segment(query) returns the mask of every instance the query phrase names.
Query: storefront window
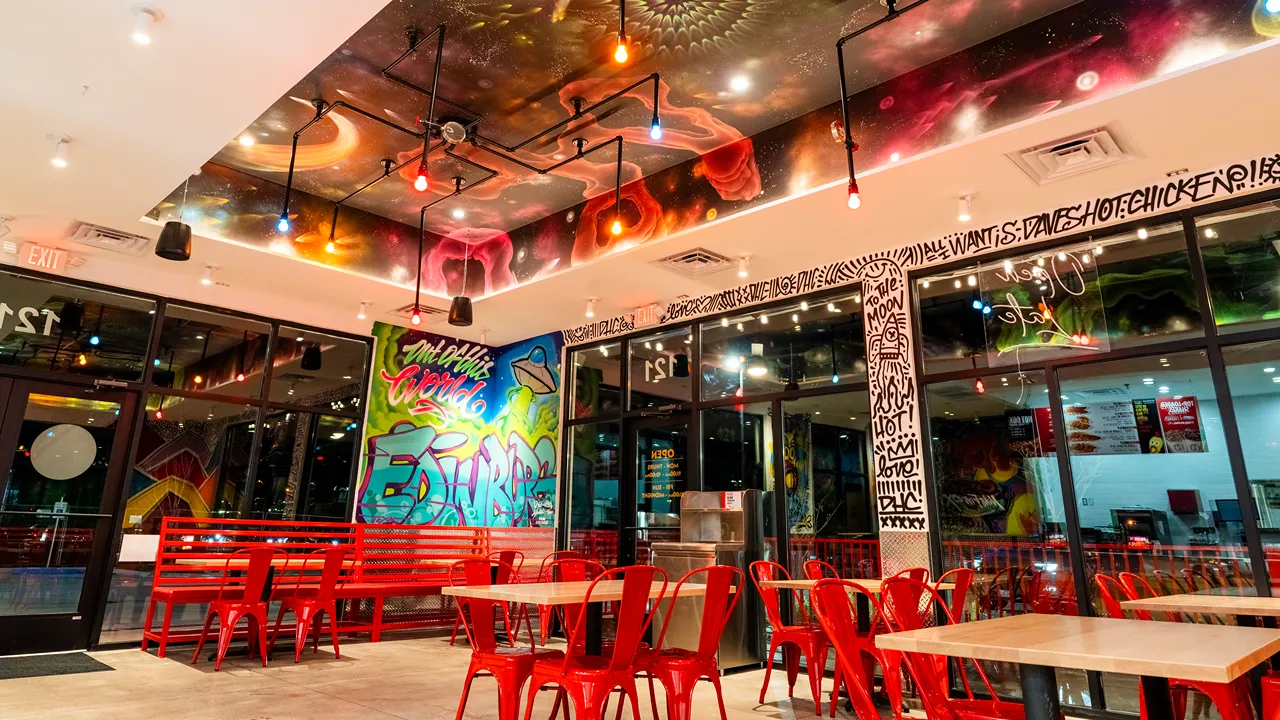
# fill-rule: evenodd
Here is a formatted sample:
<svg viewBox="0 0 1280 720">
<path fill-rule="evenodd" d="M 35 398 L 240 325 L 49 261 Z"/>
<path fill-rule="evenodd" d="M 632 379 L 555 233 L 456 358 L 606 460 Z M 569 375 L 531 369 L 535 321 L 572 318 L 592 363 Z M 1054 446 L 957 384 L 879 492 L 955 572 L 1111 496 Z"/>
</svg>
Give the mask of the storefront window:
<svg viewBox="0 0 1280 720">
<path fill-rule="evenodd" d="M 1280 210 L 1274 203 L 1264 203 L 1197 219 L 1197 241 L 1201 247 L 1215 321 L 1224 330 L 1252 329 L 1280 326 L 1280 294 L 1275 291 L 1280 274 Z"/>
<path fill-rule="evenodd" d="M 663 331 L 631 340 L 628 344 L 629 368 L 629 387 L 628 410 L 667 406 L 690 401 L 692 397 L 692 384 L 689 355 L 692 347 L 692 330 L 686 327 Z"/>
<path fill-rule="evenodd" d="M 730 316 L 702 325 L 702 396 L 704 400 L 811 388 L 860 381 L 866 376 L 866 355 L 860 291 L 843 295 L 773 308 L 768 311 Z"/>
<path fill-rule="evenodd" d="M 620 410 L 621 342 L 605 343 L 572 352 L 574 390 L 571 417 L 576 419 L 616 413 Z"/>
<path fill-rule="evenodd" d="M 618 533 L 620 513 L 619 490 L 621 474 L 620 441 L 621 427 L 617 421 L 573 426 L 570 435 L 571 450 L 570 499 L 570 549 L 577 550 L 608 566 L 616 565 L 618 552 Z"/>
<path fill-rule="evenodd" d="M 871 474 L 870 413 L 868 392 L 859 391 L 783 401 L 783 410 L 785 482 L 793 574 L 803 574 L 803 561 L 814 559 L 833 564 L 842 577 L 879 578 L 879 551 Z"/>
<path fill-rule="evenodd" d="M 157 386 L 243 397 L 257 397 L 261 391 L 266 346 L 270 333 L 270 325 L 257 321 L 169 304 L 166 308 L 157 357 L 158 363 L 152 373 L 152 383 Z"/>
<path fill-rule="evenodd" d="M 1072 573 L 1048 392 L 1043 371 L 1010 372 L 926 385 L 925 391 L 929 420 L 934 487 L 942 545 L 942 568 L 972 567 L 976 575 L 967 611 L 982 619 L 1022 613 L 1077 614 L 1076 592 Z M 1087 674 L 1059 669 L 1057 676 L 1064 704 L 1090 705 Z M 1018 698 L 1020 692 L 1016 666 L 982 663 L 1000 695 Z"/>
<path fill-rule="evenodd" d="M 1055 358 L 1084 356 L 1126 347 L 1202 335 L 1199 309 L 1181 225 L 1166 225 L 973 266 L 916 281 L 926 373 L 1015 366 Z"/>
<path fill-rule="evenodd" d="M 287 327 L 280 328 L 272 359 L 272 383 L 269 400 L 275 402 L 353 411 L 358 409 L 369 346 L 363 342 Z"/>
<path fill-rule="evenodd" d="M 0 271 L 0 364 L 38 370 L 59 372 L 118 381 L 139 381 L 142 377 L 156 305 L 151 301 L 7 273 Z"/>
<path fill-rule="evenodd" d="M 264 423 L 250 516 L 266 519 L 346 520 L 346 503 L 350 488 L 351 464 L 358 424 L 355 419 L 279 410 L 268 411 Z"/>
<path fill-rule="evenodd" d="M 1242 513 L 1252 511 L 1256 513 L 1273 595 L 1280 595 L 1280 341 L 1225 347 L 1223 353 L 1251 495 L 1243 507 L 1229 503 L 1216 502 L 1213 508 L 1215 526 L 1221 524 L 1240 533 Z"/>
<path fill-rule="evenodd" d="M 718 492 L 757 490 L 762 492 L 761 512 L 763 516 L 765 551 L 767 558 L 776 560 L 777 551 L 772 408 L 770 402 L 727 406 L 701 410 L 702 450 L 700 454 L 702 487 L 705 491 Z"/>
</svg>

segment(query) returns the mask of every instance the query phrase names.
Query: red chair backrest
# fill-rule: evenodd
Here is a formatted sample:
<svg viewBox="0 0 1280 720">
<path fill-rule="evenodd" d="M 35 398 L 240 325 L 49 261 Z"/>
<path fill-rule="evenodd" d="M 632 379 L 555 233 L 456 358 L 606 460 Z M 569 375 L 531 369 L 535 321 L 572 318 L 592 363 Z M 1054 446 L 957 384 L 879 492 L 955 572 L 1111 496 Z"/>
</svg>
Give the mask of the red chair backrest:
<svg viewBox="0 0 1280 720">
<path fill-rule="evenodd" d="M 457 601 L 466 621 L 466 632 L 474 652 L 489 653 L 497 652 L 497 643 L 494 629 L 497 616 L 496 609 L 500 601 L 475 598 L 457 597 Z M 498 560 L 478 559 L 460 561 L 451 566 L 448 579 L 450 587 L 487 587 L 494 584 L 494 576 L 508 578 L 512 584 L 517 583 L 519 579 L 511 565 Z"/>
<path fill-rule="evenodd" d="M 284 550 L 268 546 L 261 546 L 240 549 L 230 554 L 223 563 L 223 568 L 216 600 L 221 601 L 254 603 L 261 601 L 273 559 L 277 556 L 287 559 L 288 555 Z M 243 563 L 247 560 L 247 568 Z"/>
<path fill-rule="evenodd" d="M 1130 572 L 1121 572 L 1118 576 L 1130 599 L 1140 599 L 1160 596 L 1143 576 Z M 1153 617 L 1147 611 L 1135 611 L 1135 618 L 1149 620 Z M 1176 613 L 1166 612 L 1165 616 L 1169 621 L 1180 622 L 1181 618 Z"/>
<path fill-rule="evenodd" d="M 511 581 L 513 574 L 517 583 L 524 564 L 524 554 L 515 550 L 502 550 L 489 553 L 487 559 L 501 563 L 498 567 L 498 576 L 496 580 L 497 584 L 505 584 Z"/>
<path fill-rule="evenodd" d="M 347 566 L 348 558 L 354 556 L 354 551 L 351 547 L 334 546 L 313 551 L 304 556 L 288 555 L 284 566 L 280 569 L 278 587 L 286 587 L 290 579 L 296 595 L 305 581 L 317 581 L 314 598 L 322 602 L 326 602 L 333 598 L 335 591 L 353 572 L 353 568 Z"/>
<path fill-rule="evenodd" d="M 1098 592 L 1108 616 L 1117 619 L 1127 619 L 1126 614 L 1117 596 L 1122 597 L 1126 600 L 1132 599 L 1124 586 L 1115 578 L 1098 572 L 1094 577 Z"/>
<path fill-rule="evenodd" d="M 1068 572 L 1038 570 L 1031 577 L 1030 585 L 1025 599 L 1034 613 L 1076 616 L 1079 612 L 1073 576 Z"/>
<path fill-rule="evenodd" d="M 588 588 L 583 602 L 577 609 L 577 618 L 571 622 L 573 628 L 565 660 L 565 671 L 569 669 L 573 659 L 585 653 L 586 638 L 585 633 L 586 608 L 590 605 L 600 583 L 620 579 L 623 583 L 621 600 L 614 602 L 616 609 L 616 626 L 609 666 L 610 671 L 623 671 L 631 667 L 640 643 L 651 624 L 655 613 L 667 589 L 667 574 L 659 568 L 647 565 L 635 565 L 608 570 L 594 579 Z M 662 584 L 660 592 L 652 596 L 653 604 L 649 606 L 653 586 L 659 577 Z"/>
<path fill-rule="evenodd" d="M 864 595 L 876 617 L 882 620 L 886 617 L 879 601 L 876 597 L 854 581 L 826 578 L 818 581 L 810 591 L 810 599 L 817 619 L 836 651 L 837 661 L 846 678 L 857 678 L 863 675 L 863 659 L 856 649 L 859 639 L 857 613 L 854 601 L 855 594 Z M 874 705 L 867 688 L 860 682 L 851 682 L 847 685 L 852 692 L 851 699 L 859 720 L 877 720 L 880 716 Z M 879 621 L 872 625 L 872 635 L 876 634 L 876 627 L 883 625 Z"/>
<path fill-rule="evenodd" d="M 896 573 L 891 577 L 896 578 L 905 577 L 923 583 L 927 583 L 930 576 L 929 569 L 922 567 L 907 568 Z"/>
<path fill-rule="evenodd" d="M 550 568 L 552 564 L 559 560 L 576 559 L 584 560 L 588 558 L 580 551 L 566 550 L 552 552 L 546 555 L 542 561 L 539 570 L 539 582 L 550 582 Z"/>
<path fill-rule="evenodd" d="M 578 557 L 559 559 L 552 562 L 547 568 L 547 582 L 586 582 L 599 577 L 606 572 L 604 566 L 597 562 Z M 562 610 L 566 627 L 575 627 L 579 619 L 578 615 L 581 610 L 580 606 L 574 605 L 564 605 Z"/>
<path fill-rule="evenodd" d="M 672 594 L 672 601 L 663 623 L 655 648 L 662 648 L 671 618 L 675 613 L 675 601 L 680 598 L 682 589 L 686 582 L 702 582 L 706 587 L 703 597 L 702 620 L 698 647 L 694 657 L 700 661 L 710 661 L 716 657 L 723 632 L 744 590 L 745 576 L 740 569 L 730 566 L 712 566 L 693 570 L 682 577 L 677 583 Z M 706 578 L 699 579 L 704 573 Z"/>
<path fill-rule="evenodd" d="M 765 608 L 767 617 L 771 625 L 776 628 L 783 627 L 777 590 L 773 588 L 762 587 L 761 582 L 775 580 L 788 580 L 793 579 L 784 567 L 774 562 L 761 560 L 751 563 L 750 568 L 752 576 L 752 581 L 761 597 Z M 798 610 L 803 624 L 808 624 L 809 619 L 802 603 L 797 603 Z"/>
<path fill-rule="evenodd" d="M 938 579 L 938 585 L 949 583 L 954 585 L 951 595 L 952 601 L 950 607 L 953 616 L 957 622 L 963 622 L 966 617 L 965 611 L 970 587 L 973 583 L 974 573 L 972 569 L 963 567 L 953 569 L 942 574 Z"/>
<path fill-rule="evenodd" d="M 839 578 L 840 574 L 836 568 L 825 561 L 813 559 L 805 561 L 803 565 L 803 570 L 807 579 L 814 580 L 819 580 L 825 578 Z"/>
</svg>

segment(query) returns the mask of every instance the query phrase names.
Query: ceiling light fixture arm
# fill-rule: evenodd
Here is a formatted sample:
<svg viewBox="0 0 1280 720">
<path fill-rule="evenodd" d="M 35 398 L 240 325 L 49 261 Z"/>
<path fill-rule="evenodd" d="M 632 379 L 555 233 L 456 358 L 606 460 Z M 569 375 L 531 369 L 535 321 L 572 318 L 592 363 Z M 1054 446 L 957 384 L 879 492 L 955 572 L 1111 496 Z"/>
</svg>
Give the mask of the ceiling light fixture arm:
<svg viewBox="0 0 1280 720">
<path fill-rule="evenodd" d="M 409 28 L 407 34 L 409 42 L 408 49 L 381 71 L 381 75 L 387 79 L 422 94 L 430 96 L 433 104 L 437 98 L 435 79 L 438 79 L 438 74 L 433 81 L 433 86 L 430 91 L 392 73 L 394 68 L 413 54 L 425 43 L 433 37 L 438 36 L 436 62 L 437 70 L 441 65 L 443 49 L 443 37 L 445 33 L 445 25 L 441 24 L 433 31 L 424 37 L 419 38 L 417 28 Z M 478 113 L 445 98 L 439 96 L 440 103 L 463 113 L 472 119 L 465 125 L 469 132 L 480 120 L 482 116 Z M 434 107 L 431 112 L 434 121 Z"/>
<path fill-rule="evenodd" d="M 380 161 L 383 167 L 383 173 L 369 182 L 353 191 L 343 198 L 335 203 L 329 239 L 333 240 L 340 209 L 350 200 L 391 175 L 392 171 L 398 167 L 394 160 L 387 157 Z"/>
<path fill-rule="evenodd" d="M 844 139 L 849 177 L 851 181 L 855 178 L 853 154 L 858 148 L 857 143 L 853 140 L 850 119 L 849 96 L 846 77 L 843 48 L 846 43 L 872 30 L 901 16 L 907 11 L 925 4 L 930 0 L 920 0 L 902 10 L 897 9 L 895 0 L 886 0 L 888 11 L 886 15 L 853 32 L 838 39 L 836 43 L 837 61 L 839 77 L 841 110 L 844 134 Z"/>
</svg>

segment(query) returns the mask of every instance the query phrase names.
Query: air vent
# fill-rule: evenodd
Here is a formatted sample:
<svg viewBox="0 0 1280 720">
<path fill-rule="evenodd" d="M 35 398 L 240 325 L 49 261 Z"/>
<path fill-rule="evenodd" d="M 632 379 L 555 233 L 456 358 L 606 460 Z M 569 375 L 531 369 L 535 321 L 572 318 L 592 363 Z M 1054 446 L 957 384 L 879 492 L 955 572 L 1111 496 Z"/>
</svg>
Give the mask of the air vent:
<svg viewBox="0 0 1280 720">
<path fill-rule="evenodd" d="M 1040 185 L 1071 177 L 1117 164 L 1135 158 L 1136 154 L 1132 144 L 1114 127 L 1104 127 L 1035 147 L 1007 154 L 1009 158 Z"/>
<path fill-rule="evenodd" d="M 424 324 L 427 324 L 438 321 L 443 316 L 447 315 L 447 311 L 423 304 L 419 304 L 418 309 Z M 414 308 L 414 304 L 411 303 L 388 312 L 388 315 L 409 321 L 413 313 Z"/>
<path fill-rule="evenodd" d="M 735 266 L 735 262 L 726 257 L 702 248 L 694 248 L 654 261 L 654 264 L 686 277 L 699 277 L 729 269 Z"/>
<path fill-rule="evenodd" d="M 149 238 L 87 223 L 81 222 L 74 226 L 71 232 L 67 235 L 66 239 L 79 244 L 112 252 L 134 256 L 139 256 L 145 253 L 154 241 Z"/>
</svg>

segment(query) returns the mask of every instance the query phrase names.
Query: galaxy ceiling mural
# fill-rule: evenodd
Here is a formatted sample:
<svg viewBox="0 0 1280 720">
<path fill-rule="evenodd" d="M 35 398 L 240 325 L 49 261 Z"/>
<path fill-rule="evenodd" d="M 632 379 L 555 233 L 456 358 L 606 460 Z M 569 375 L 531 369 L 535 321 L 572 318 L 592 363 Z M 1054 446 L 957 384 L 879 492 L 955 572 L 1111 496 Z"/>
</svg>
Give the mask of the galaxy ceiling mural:
<svg viewBox="0 0 1280 720">
<path fill-rule="evenodd" d="M 744 0 L 698 3 L 627 0 L 627 30 L 633 61 L 622 67 L 610 61 L 618 4 L 605 0 L 496 3 L 479 0 L 393 2 L 209 161 L 189 183 L 186 218 L 198 233 L 409 286 L 414 280 L 421 207 L 434 203 L 425 213 L 424 290 L 443 299 L 463 292 L 477 298 L 564 271 L 615 252 L 841 179 L 847 171 L 831 125 L 839 116 L 833 40 L 884 15 L 877 0 Z M 1262 0 L 1082 0 L 923 0 L 919 7 L 845 45 L 853 135 L 861 146 L 857 159 L 861 171 L 886 165 L 1187 67 L 1280 35 L 1280 16 L 1265 11 Z M 423 142 L 411 134 L 428 112 L 429 88 L 435 76 L 436 45 L 405 34 L 410 27 L 423 36 L 444 24 L 435 118 L 456 120 L 469 134 L 457 145 L 436 139 L 428 156 L 433 185 L 423 194 L 412 189 Z M 578 138 L 592 145 L 616 136 L 624 138 L 621 207 L 615 207 L 613 153 L 601 152 L 548 173 L 530 171 L 573 159 Z M 299 137 L 289 205 L 290 231 L 278 232 L 294 132 L 316 116 L 313 100 L 347 103 L 378 118 L 341 108 L 333 110 Z M 177 188 L 148 215 L 159 223 L 177 216 L 185 188 Z M 644 79 L 655 73 L 661 137 L 651 134 L 655 91 Z M 574 113 L 638 82 L 638 87 L 588 113 Z M 381 178 L 334 213 L 336 201 Z M 624 231 L 615 235 L 609 226 L 620 215 Z M 564 128 L 540 137 L 540 132 L 567 119 Z M 473 269 L 462 288 L 464 259 Z M 468 190 L 454 196 L 456 176 Z"/>
</svg>

